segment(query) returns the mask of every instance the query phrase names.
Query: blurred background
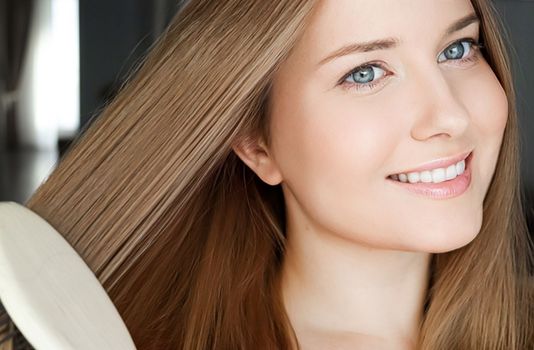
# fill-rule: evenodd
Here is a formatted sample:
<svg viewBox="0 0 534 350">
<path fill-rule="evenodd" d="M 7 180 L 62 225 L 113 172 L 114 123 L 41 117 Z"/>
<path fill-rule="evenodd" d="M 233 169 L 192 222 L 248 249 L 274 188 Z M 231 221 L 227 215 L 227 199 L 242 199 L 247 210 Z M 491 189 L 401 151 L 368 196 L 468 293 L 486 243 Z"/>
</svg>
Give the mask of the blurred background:
<svg viewBox="0 0 534 350">
<path fill-rule="evenodd" d="M 53 169 L 60 157 L 73 139 L 114 95 L 129 71 L 146 53 L 154 41 L 162 32 L 180 6 L 180 0 L 0 0 L 0 201 L 12 201 L 24 203 Z M 526 204 L 525 210 L 531 231 L 534 226 L 534 101 L 534 0 L 493 0 L 509 35 L 515 79 L 521 136 L 521 160 L 522 188 Z"/>
<path fill-rule="evenodd" d="M 0 0 L 0 201 L 25 202 L 44 179 L 53 169 L 57 161 L 74 137 L 103 107 L 106 102 L 113 97 L 129 70 L 139 61 L 162 31 L 179 8 L 179 0 Z"/>
</svg>

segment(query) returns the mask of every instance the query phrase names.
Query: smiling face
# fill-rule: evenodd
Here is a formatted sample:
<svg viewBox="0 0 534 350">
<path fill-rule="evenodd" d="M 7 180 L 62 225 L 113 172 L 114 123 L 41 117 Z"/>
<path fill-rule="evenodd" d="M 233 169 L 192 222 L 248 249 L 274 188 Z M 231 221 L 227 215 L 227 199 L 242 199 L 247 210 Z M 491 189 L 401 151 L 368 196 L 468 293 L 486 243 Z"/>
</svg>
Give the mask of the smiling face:
<svg viewBox="0 0 534 350">
<path fill-rule="evenodd" d="M 481 228 L 483 201 L 494 172 L 508 113 L 506 96 L 493 71 L 475 45 L 479 38 L 479 21 L 468 17 L 476 12 L 469 0 L 381 0 L 367 1 L 345 0 L 325 0 L 320 3 L 302 39 L 276 73 L 271 98 L 271 128 L 272 142 L 268 151 L 273 167 L 269 172 L 254 171 L 265 181 L 272 184 L 280 178 L 286 202 L 289 230 L 313 229 L 376 248 L 434 252 L 449 251 L 465 245 L 475 238 Z M 388 179 L 389 175 L 412 169 L 436 159 L 458 155 L 472 150 L 471 183 L 463 194 L 447 199 L 438 199 L 414 193 Z M 324 60 L 345 45 L 366 43 L 380 39 L 380 44 L 336 58 Z"/>
</svg>

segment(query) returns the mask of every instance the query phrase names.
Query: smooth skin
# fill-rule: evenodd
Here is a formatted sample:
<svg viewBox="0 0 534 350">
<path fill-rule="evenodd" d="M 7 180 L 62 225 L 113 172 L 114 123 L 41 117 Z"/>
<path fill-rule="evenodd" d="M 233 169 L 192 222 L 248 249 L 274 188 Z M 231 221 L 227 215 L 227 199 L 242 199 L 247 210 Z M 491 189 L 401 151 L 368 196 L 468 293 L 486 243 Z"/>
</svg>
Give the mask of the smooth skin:
<svg viewBox="0 0 534 350">
<path fill-rule="evenodd" d="M 446 30 L 458 20 L 475 12 L 470 0 L 325 0 L 320 2 L 302 38 L 275 75 L 270 103 L 272 108 L 271 122 L 272 144 L 268 148 L 261 139 L 235 144 L 234 151 L 263 181 L 271 185 L 281 184 L 286 205 L 288 243 L 282 274 L 282 288 L 284 303 L 302 349 L 413 349 L 418 335 L 427 290 L 431 255 L 460 248 L 470 243 L 481 230 L 483 202 L 495 169 L 508 114 L 508 103 L 504 90 L 481 52 L 463 38 L 479 39 L 479 22 L 474 21 L 450 33 Z M 462 195 L 448 199 L 434 199 L 412 193 L 385 178 L 429 161 L 473 150 L 471 186 Z M 353 53 L 321 63 L 324 59 L 343 46 L 392 37 L 399 41 L 395 47 Z M 362 68 L 349 75 L 356 67 L 372 63 L 374 68 Z"/>
</svg>

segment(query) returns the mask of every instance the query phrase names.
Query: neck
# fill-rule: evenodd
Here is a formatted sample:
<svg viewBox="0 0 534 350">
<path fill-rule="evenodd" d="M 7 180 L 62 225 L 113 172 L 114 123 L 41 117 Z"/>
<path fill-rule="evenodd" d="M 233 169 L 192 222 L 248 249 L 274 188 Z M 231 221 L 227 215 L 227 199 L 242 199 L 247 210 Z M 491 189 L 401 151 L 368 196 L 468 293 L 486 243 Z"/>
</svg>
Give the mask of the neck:
<svg viewBox="0 0 534 350">
<path fill-rule="evenodd" d="M 377 249 L 361 245 L 332 234 L 320 234 L 308 231 L 288 232 L 287 248 L 282 271 L 282 297 L 291 322 L 297 332 L 318 331 L 357 334 L 388 339 L 397 339 L 413 343 L 418 335 L 427 289 L 429 265 L 431 255 L 427 253 Z"/>
</svg>

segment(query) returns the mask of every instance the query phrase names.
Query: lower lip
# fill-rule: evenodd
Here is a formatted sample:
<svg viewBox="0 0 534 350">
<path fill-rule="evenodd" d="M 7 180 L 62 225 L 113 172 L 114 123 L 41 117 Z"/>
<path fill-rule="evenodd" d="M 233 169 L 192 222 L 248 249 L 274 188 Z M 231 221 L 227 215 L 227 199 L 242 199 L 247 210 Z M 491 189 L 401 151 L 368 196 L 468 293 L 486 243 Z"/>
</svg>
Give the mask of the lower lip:
<svg viewBox="0 0 534 350">
<path fill-rule="evenodd" d="M 420 182 L 416 183 L 402 182 L 388 178 L 386 179 L 404 188 L 413 193 L 435 199 L 446 199 L 459 196 L 465 192 L 469 188 L 471 181 L 471 166 L 472 152 L 466 159 L 466 164 L 465 171 L 460 175 L 453 179 L 438 183 L 426 183 Z"/>
</svg>

